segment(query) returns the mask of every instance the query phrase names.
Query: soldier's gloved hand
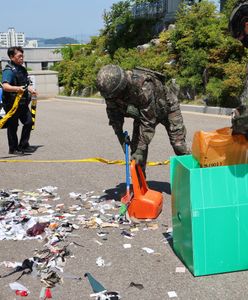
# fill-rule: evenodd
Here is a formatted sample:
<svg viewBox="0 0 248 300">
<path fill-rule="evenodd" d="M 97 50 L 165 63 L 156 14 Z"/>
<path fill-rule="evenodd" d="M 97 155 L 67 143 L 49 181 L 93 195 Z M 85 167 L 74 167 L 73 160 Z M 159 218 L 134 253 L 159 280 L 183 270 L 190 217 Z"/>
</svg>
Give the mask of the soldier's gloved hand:
<svg viewBox="0 0 248 300">
<path fill-rule="evenodd" d="M 136 162 L 136 164 L 143 165 L 145 162 L 144 151 L 139 149 L 137 149 L 131 156 L 131 160 L 135 160 Z"/>
<path fill-rule="evenodd" d="M 191 154 L 190 148 L 189 150 L 187 147 L 186 142 L 180 142 L 182 143 L 177 143 L 173 145 L 173 148 L 176 155 L 181 156 L 179 155 L 184 155 Z"/>
<path fill-rule="evenodd" d="M 233 134 L 244 134 L 247 138 L 248 134 L 248 110 L 247 106 L 243 105 L 241 105 L 234 110 L 232 116 L 232 124 Z"/>
<path fill-rule="evenodd" d="M 123 132 L 117 135 L 117 136 L 122 148 L 124 153 L 125 153 L 125 144 L 131 145 L 130 144 L 130 138 L 127 134 L 126 136 Z"/>
</svg>

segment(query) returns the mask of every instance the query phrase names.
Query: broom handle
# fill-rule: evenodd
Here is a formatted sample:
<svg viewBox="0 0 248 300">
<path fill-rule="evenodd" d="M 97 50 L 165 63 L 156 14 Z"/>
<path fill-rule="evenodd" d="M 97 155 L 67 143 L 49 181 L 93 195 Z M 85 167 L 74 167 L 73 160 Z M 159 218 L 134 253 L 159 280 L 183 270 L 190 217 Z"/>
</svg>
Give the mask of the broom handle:
<svg viewBox="0 0 248 300">
<path fill-rule="evenodd" d="M 129 196 L 130 188 L 130 177 L 129 160 L 129 146 L 126 140 L 125 143 L 125 156 L 126 172 L 126 191 Z M 128 133 L 126 130 L 124 133 L 125 137 L 128 137 Z"/>
</svg>

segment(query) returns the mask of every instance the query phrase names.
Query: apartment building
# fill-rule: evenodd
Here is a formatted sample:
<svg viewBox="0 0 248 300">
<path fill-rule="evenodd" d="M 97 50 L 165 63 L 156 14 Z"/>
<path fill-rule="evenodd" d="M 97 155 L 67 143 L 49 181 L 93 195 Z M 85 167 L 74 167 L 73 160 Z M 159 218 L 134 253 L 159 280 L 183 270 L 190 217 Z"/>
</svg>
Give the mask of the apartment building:
<svg viewBox="0 0 248 300">
<path fill-rule="evenodd" d="M 24 33 L 16 32 L 14 28 L 9 28 L 7 32 L 0 32 L 0 47 L 6 47 L 6 48 L 14 46 L 20 46 L 24 47 L 25 43 L 25 37 Z"/>
</svg>

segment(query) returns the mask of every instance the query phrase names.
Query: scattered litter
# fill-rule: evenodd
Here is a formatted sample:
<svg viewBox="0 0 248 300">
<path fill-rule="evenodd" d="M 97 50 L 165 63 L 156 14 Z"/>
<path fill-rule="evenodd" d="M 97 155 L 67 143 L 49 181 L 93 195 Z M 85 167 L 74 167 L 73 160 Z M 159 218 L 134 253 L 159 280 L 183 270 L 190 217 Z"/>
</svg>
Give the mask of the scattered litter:
<svg viewBox="0 0 248 300">
<path fill-rule="evenodd" d="M 100 267 L 104 267 L 105 266 L 105 262 L 103 258 L 102 260 L 102 257 L 98 257 L 96 260 L 96 264 Z"/>
<path fill-rule="evenodd" d="M 99 195 L 94 195 L 89 197 L 92 199 L 100 199 L 102 197 Z"/>
<path fill-rule="evenodd" d="M 48 221 L 47 223 L 38 223 L 40 222 L 37 223 L 32 227 L 27 230 L 27 235 L 30 236 L 36 236 L 41 234 L 44 233 L 45 229 L 45 228 L 49 226 L 49 225 Z"/>
<path fill-rule="evenodd" d="M 99 282 L 89 273 L 85 273 L 84 276 L 87 277 L 92 289 L 94 293 L 98 293 L 105 292 L 107 291 L 100 282 Z"/>
<path fill-rule="evenodd" d="M 130 228 L 130 231 L 133 232 L 138 232 L 139 230 L 139 228 L 137 227 L 134 227 Z"/>
<path fill-rule="evenodd" d="M 7 274 L 3 275 L 0 276 L 0 278 L 4 278 L 16 273 L 23 271 L 23 272 L 21 276 L 20 275 L 18 279 L 19 279 L 23 276 L 22 275 L 27 274 L 31 273 L 33 268 L 34 261 L 30 259 L 25 259 L 22 263 L 21 265 L 17 265 L 14 269 L 14 270 Z M 26 270 L 28 271 L 25 271 Z"/>
<path fill-rule="evenodd" d="M 96 264 L 100 267 L 107 267 L 111 266 L 111 262 L 107 263 L 105 263 L 105 261 L 102 257 L 98 257 L 96 260 Z"/>
<path fill-rule="evenodd" d="M 64 279 L 81 280 L 81 278 L 64 272 L 67 261 L 72 258 L 76 258 L 72 251 L 76 247 L 86 247 L 75 242 L 74 239 L 78 238 L 81 234 L 75 234 L 75 231 L 81 229 L 96 229 L 96 233 L 99 240 L 93 239 L 94 242 L 100 246 L 103 246 L 102 240 L 107 240 L 112 228 L 124 237 L 132 240 L 138 232 L 143 230 L 154 230 L 158 228 L 158 225 L 150 220 L 143 220 L 123 218 L 119 218 L 118 212 L 120 204 L 114 200 L 107 200 L 103 197 L 98 195 L 94 195 L 94 191 L 83 193 L 78 193 L 72 192 L 68 194 L 71 199 L 69 206 L 65 200 L 64 203 L 60 203 L 54 202 L 61 199 L 57 193 L 57 187 L 49 186 L 45 186 L 34 192 L 19 190 L 5 190 L 0 191 L 0 240 L 24 240 L 35 239 L 44 241 L 40 249 L 35 249 L 32 257 L 24 259 L 23 262 L 14 262 L 6 261 L 0 262 L 0 266 L 10 269 L 0 274 L 0 278 L 4 278 L 19 272 L 15 280 L 18 281 L 22 276 L 30 274 L 35 278 L 40 280 L 43 286 L 40 293 L 40 300 L 52 298 L 51 289 L 57 285 L 63 283 Z M 104 289 L 100 291 L 93 290 L 92 296 L 99 300 L 107 299 L 116 300 L 121 298 L 118 292 L 111 292 Z M 111 266 L 111 262 L 106 262 L 101 256 L 96 259 L 97 266 L 106 267 Z M 14 290 L 21 296 L 25 296 L 30 293 L 24 286 Z M 129 286 L 139 289 L 145 288 L 142 284 L 131 282 Z M 154 250 L 146 247 L 142 249 L 148 253 L 154 253 Z M 95 280 L 89 273 L 85 273 L 89 281 Z M 132 244 L 123 244 L 124 249 L 130 249 Z M 75 200 L 72 205 L 72 200 Z"/>
<path fill-rule="evenodd" d="M 50 186 L 47 186 L 43 187 L 39 189 L 36 189 L 40 192 L 44 192 L 52 195 L 57 189 L 57 187 Z"/>
<path fill-rule="evenodd" d="M 168 292 L 169 299 L 170 298 L 177 298 L 178 297 L 175 291 L 172 291 Z"/>
<path fill-rule="evenodd" d="M 107 235 L 108 233 L 109 235 L 109 232 L 105 232 L 102 231 L 98 232 L 97 231 L 97 235 L 100 237 L 103 237 Z"/>
<path fill-rule="evenodd" d="M 132 239 L 134 235 L 131 233 L 128 232 L 124 230 L 121 232 L 121 236 L 122 234 L 125 238 Z"/>
<path fill-rule="evenodd" d="M 17 268 L 15 267 L 20 266 L 23 264 L 20 262 L 16 262 L 4 261 L 0 263 L 0 267 L 2 265 L 7 268 Z"/>
<path fill-rule="evenodd" d="M 90 294 L 90 297 L 95 297 L 96 300 L 117 300 L 121 299 L 121 298 L 118 292 L 110 292 L 105 289 L 102 284 L 95 279 L 90 273 L 85 273 L 85 275 L 83 276 L 87 277 L 92 289 L 94 293 L 95 294 Z"/>
<path fill-rule="evenodd" d="M 39 298 L 41 300 L 51 299 L 52 297 L 51 289 L 50 288 L 46 288 L 44 286 L 41 290 Z"/>
<path fill-rule="evenodd" d="M 185 267 L 176 267 L 176 273 L 185 273 L 186 269 Z"/>
<path fill-rule="evenodd" d="M 11 289 L 12 290 L 17 294 L 15 295 L 24 296 L 28 296 L 29 292 L 30 293 L 28 289 L 24 286 L 21 284 L 17 282 L 12 282 L 14 283 L 9 283 L 9 285 Z"/>
<path fill-rule="evenodd" d="M 154 250 L 150 248 L 146 247 L 144 247 L 141 249 L 145 251 L 149 254 L 155 253 L 154 252 Z"/>
<path fill-rule="evenodd" d="M 144 231 L 149 230 L 157 230 L 159 227 L 157 223 L 147 223 L 145 228 L 143 228 Z"/>
<path fill-rule="evenodd" d="M 101 246 L 104 244 L 99 241 L 95 239 L 94 238 L 94 242 L 95 242 Z"/>
<path fill-rule="evenodd" d="M 143 284 L 142 284 L 131 282 L 129 285 L 129 287 L 134 287 L 140 290 L 144 289 L 144 288 Z"/>
<path fill-rule="evenodd" d="M 75 200 L 77 199 L 81 199 L 81 194 L 79 193 L 71 192 L 70 194 L 69 192 L 69 197 Z"/>
</svg>

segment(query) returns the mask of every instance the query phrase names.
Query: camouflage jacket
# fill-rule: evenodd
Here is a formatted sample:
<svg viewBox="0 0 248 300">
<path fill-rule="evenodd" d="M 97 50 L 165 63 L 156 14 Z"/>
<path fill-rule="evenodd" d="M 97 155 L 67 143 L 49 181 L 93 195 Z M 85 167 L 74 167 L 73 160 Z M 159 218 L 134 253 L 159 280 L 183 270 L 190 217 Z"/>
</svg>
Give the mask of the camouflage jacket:
<svg viewBox="0 0 248 300">
<path fill-rule="evenodd" d="M 124 117 L 132 117 L 136 123 L 135 128 L 139 127 L 139 139 L 137 147 L 138 149 L 145 150 L 152 139 L 154 135 L 156 125 L 167 116 L 173 105 L 175 97 L 177 101 L 177 97 L 173 92 L 166 89 L 164 83 L 155 75 L 135 69 L 135 70 L 127 72 L 128 76 L 128 84 L 125 92 L 116 99 L 112 100 L 106 100 L 106 109 L 109 120 L 109 124 L 113 127 L 116 135 L 122 134 L 123 130 Z"/>
</svg>

